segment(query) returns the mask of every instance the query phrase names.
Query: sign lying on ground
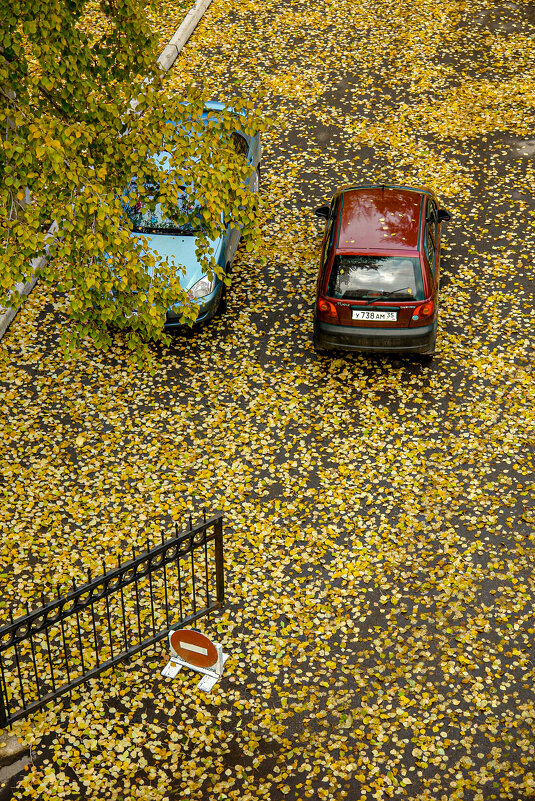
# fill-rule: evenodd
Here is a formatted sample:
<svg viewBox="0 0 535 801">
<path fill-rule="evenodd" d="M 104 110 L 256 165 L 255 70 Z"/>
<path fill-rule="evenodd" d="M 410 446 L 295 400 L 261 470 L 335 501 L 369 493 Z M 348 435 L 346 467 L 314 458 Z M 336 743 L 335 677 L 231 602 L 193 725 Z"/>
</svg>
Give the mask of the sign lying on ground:
<svg viewBox="0 0 535 801">
<path fill-rule="evenodd" d="M 162 672 L 163 677 L 174 678 L 182 667 L 189 667 L 197 672 L 202 673 L 203 677 L 198 684 L 198 688 L 204 691 L 210 691 L 219 679 L 223 672 L 224 665 L 229 655 L 224 653 L 222 645 L 213 642 L 205 635 L 198 631 L 191 629 L 179 629 L 169 631 L 169 640 L 171 652 L 171 658 Z"/>
</svg>

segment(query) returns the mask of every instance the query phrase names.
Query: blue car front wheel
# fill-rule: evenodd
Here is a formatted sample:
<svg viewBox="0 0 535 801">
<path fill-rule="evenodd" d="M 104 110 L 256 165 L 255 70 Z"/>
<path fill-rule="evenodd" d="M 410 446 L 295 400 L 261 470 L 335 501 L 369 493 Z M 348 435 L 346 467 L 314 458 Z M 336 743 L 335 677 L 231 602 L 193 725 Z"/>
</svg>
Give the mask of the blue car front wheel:
<svg viewBox="0 0 535 801">
<path fill-rule="evenodd" d="M 223 283 L 223 288 L 217 312 L 218 316 L 219 315 L 225 314 L 227 310 L 227 286 Z"/>
</svg>

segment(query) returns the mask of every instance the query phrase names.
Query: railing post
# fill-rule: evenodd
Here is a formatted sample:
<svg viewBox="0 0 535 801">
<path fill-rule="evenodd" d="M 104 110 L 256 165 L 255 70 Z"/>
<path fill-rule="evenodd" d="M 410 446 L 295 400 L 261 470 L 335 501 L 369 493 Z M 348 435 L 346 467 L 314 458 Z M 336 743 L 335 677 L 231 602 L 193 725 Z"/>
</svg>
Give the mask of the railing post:
<svg viewBox="0 0 535 801">
<path fill-rule="evenodd" d="M 7 724 L 7 716 L 6 703 L 4 699 L 4 682 L 0 677 L 0 730 L 5 728 Z"/>
<path fill-rule="evenodd" d="M 216 579 L 216 596 L 218 604 L 223 604 L 224 600 L 224 565 L 223 542 L 223 516 L 222 514 L 217 517 L 214 524 L 215 540 L 215 557 Z"/>
</svg>

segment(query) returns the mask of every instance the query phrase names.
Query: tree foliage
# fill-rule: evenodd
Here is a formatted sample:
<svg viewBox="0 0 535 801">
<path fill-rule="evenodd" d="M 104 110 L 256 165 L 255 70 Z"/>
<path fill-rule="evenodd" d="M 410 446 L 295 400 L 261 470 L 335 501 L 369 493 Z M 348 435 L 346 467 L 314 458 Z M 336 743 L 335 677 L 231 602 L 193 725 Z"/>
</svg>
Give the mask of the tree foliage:
<svg viewBox="0 0 535 801">
<path fill-rule="evenodd" d="M 202 121 L 203 97 L 193 89 L 179 96 L 168 91 L 166 77 L 156 64 L 157 47 L 142 9 L 135 0 L 100 1 L 100 10 L 106 19 L 105 32 L 92 32 L 87 24 L 86 0 L 0 0 L 0 225 L 2 245 L 0 256 L 0 303 L 15 305 L 21 302 L 12 286 L 29 278 L 32 258 L 48 253 L 46 264 L 39 269 L 39 278 L 65 292 L 68 311 L 75 324 L 67 339 L 72 343 L 89 334 L 99 345 L 108 345 L 116 329 L 124 329 L 129 347 L 138 352 L 144 340 L 164 338 L 163 326 L 166 308 L 181 304 L 184 322 L 193 322 L 198 311 L 180 284 L 180 264 L 157 262 L 140 237 L 132 236 L 132 226 L 125 213 L 126 191 L 134 177 L 141 199 L 145 184 L 157 185 L 163 214 L 176 214 L 177 187 L 186 187 L 192 202 L 201 208 L 202 229 L 197 238 L 197 254 L 207 271 L 218 271 L 210 244 L 229 224 L 240 225 L 250 248 L 255 235 L 254 197 L 244 183 L 250 167 L 233 151 L 230 134 L 236 128 L 249 133 L 260 128 L 249 101 L 237 101 L 219 116 L 219 123 Z M 163 151 L 169 152 L 169 168 L 157 156 Z M 156 203 L 154 193 L 142 202 Z M 48 231 L 54 221 L 54 234 Z"/>
</svg>

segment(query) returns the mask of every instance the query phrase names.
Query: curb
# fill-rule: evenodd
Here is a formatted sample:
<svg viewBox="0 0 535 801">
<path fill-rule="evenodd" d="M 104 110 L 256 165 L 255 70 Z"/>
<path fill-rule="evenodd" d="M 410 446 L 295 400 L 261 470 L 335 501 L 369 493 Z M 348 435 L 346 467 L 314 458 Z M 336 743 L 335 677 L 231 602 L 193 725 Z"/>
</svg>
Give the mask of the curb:
<svg viewBox="0 0 535 801">
<path fill-rule="evenodd" d="M 173 65 L 177 57 L 189 39 L 199 23 L 202 17 L 211 4 L 212 0 L 196 0 L 193 8 L 189 11 L 181 24 L 158 58 L 157 62 L 166 72 Z"/>
<path fill-rule="evenodd" d="M 29 749 L 24 743 L 20 743 L 17 736 L 12 734 L 8 734 L 6 730 L 0 730 L 0 768 L 11 764 L 16 761 Z"/>
<path fill-rule="evenodd" d="M 162 69 L 167 72 L 172 66 L 183 48 L 193 33 L 208 8 L 213 0 L 196 0 L 194 6 L 188 13 L 175 33 L 158 57 L 157 62 Z M 18 312 L 20 306 L 16 308 L 8 307 L 0 316 L 0 341 Z M 19 283 L 15 285 L 14 291 L 21 295 L 28 296 L 35 286 L 37 279 L 34 274 L 26 283 Z M 36 271 L 46 264 L 45 257 L 37 259 L 31 261 L 32 270 Z"/>
<path fill-rule="evenodd" d="M 12 798 L 15 787 L 19 780 L 19 776 L 29 762 L 31 757 L 31 747 L 24 743 L 20 743 L 17 736 L 0 729 L 0 801 L 8 801 Z"/>
<path fill-rule="evenodd" d="M 9 306 L 0 317 L 0 339 L 2 339 L 10 324 L 16 315 L 20 307 L 14 308 Z M 29 295 L 37 282 L 37 278 L 34 274 L 31 279 L 25 283 L 17 283 L 15 286 L 13 291 L 20 295 Z M 33 259 L 31 264 L 33 272 L 42 267 L 46 264 L 46 257 L 35 259 Z"/>
</svg>

